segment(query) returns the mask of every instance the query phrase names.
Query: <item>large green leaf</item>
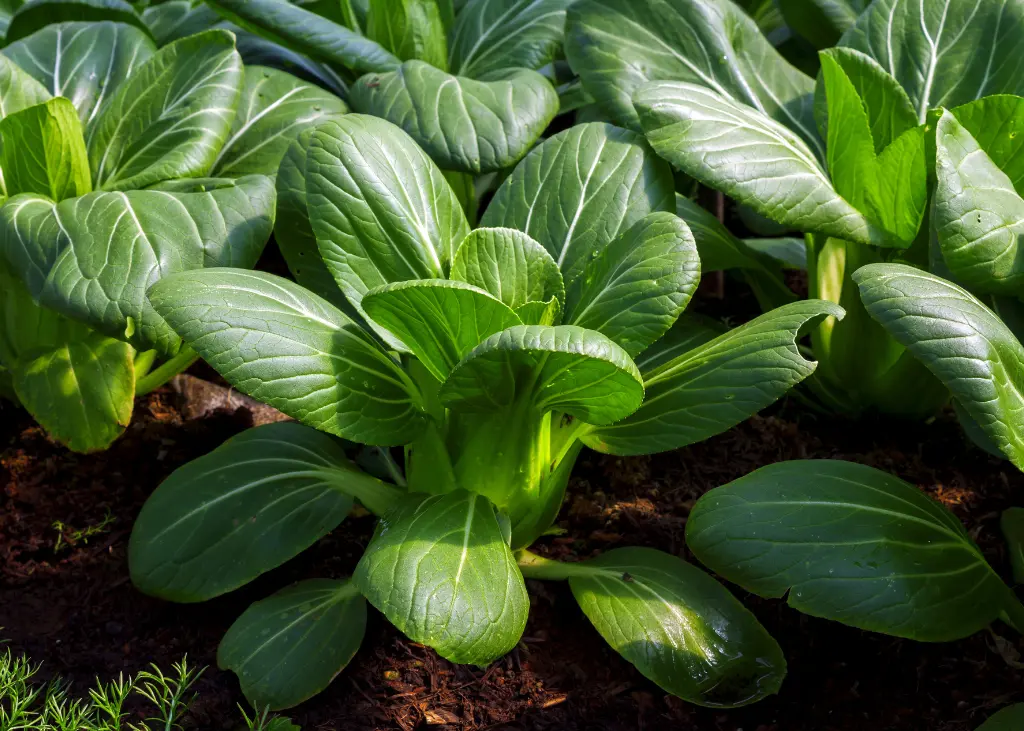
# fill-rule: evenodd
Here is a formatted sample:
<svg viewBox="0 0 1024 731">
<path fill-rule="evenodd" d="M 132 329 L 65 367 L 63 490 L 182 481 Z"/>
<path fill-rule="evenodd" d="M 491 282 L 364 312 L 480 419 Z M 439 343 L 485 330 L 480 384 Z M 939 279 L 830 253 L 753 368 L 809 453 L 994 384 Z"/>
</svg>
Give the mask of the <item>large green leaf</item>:
<svg viewBox="0 0 1024 731">
<path fill-rule="evenodd" d="M 503 74 L 500 79 L 481 81 L 449 74 L 421 61 L 408 61 L 394 72 L 364 75 L 350 90 L 350 102 L 356 111 L 384 118 L 401 127 L 444 169 L 479 174 L 510 168 L 528 152 L 558 112 L 558 95 L 548 80 L 535 71 L 520 69 Z"/>
<path fill-rule="evenodd" d="M 445 381 L 455 366 L 475 347 L 488 337 L 507 328 L 522 324 L 521 320 L 510 307 L 481 289 L 462 282 L 438 279 L 401 282 L 380 287 L 370 291 L 363 299 L 363 308 L 375 322 L 397 336 L 439 381 Z"/>
<path fill-rule="evenodd" d="M 921 123 L 925 122 L 928 109 L 955 106 L 991 94 L 1024 92 L 1024 40 L 1013 30 L 1024 24 L 1024 2 L 1020 0 L 992 3 L 981 0 L 922 0 L 915 2 L 900 0 L 880 0 L 873 2 L 841 39 L 840 45 L 858 50 L 874 58 L 906 90 Z"/>
<path fill-rule="evenodd" d="M 843 33 L 854 24 L 858 16 L 868 4 L 868 0 L 778 0 L 777 4 L 787 26 L 817 48 L 827 48 L 836 44 Z"/>
<path fill-rule="evenodd" d="M 631 100 L 637 90 L 651 80 L 680 81 L 699 84 L 739 104 L 749 105 L 797 134 L 821 158 L 824 151 L 816 132 L 813 115 L 813 80 L 789 64 L 761 34 L 753 20 L 729 0 L 693 0 L 689 2 L 668 2 L 664 0 L 580 0 L 569 9 L 566 32 L 566 52 L 573 69 L 581 76 L 588 91 L 616 122 L 640 131 L 640 122 Z"/>
<path fill-rule="evenodd" d="M 695 84 L 676 82 L 651 82 L 637 91 L 634 101 L 648 140 L 656 152 L 685 173 L 747 205 L 768 218 L 801 231 L 816 232 L 867 244 L 884 244 L 886 236 L 838 193 L 806 144 L 790 130 L 757 110 Z"/>
<path fill-rule="evenodd" d="M 316 86 L 306 83 L 287 73 L 270 68 L 246 65 L 241 95 L 228 138 L 214 160 L 211 174 L 220 177 L 236 177 L 248 174 L 275 175 L 290 144 L 306 129 L 314 126 L 325 117 L 344 114 L 347 110 L 345 103 L 334 95 Z"/>
<path fill-rule="evenodd" d="M 564 322 L 600 332 L 621 346 L 632 357 L 637 356 L 665 334 L 683 311 L 699 284 L 701 267 L 694 238 L 685 222 L 671 212 L 656 212 L 647 216 L 622 233 L 588 263 L 581 274 L 567 287 Z"/>
<path fill-rule="evenodd" d="M 242 62 L 234 47 L 234 36 L 225 30 L 210 30 L 175 42 L 163 48 L 132 73 L 103 106 L 88 140 L 95 187 L 107 190 L 132 190 L 165 180 L 201 176 L 208 173 L 219 150 L 228 137 L 242 84 Z"/>
<path fill-rule="evenodd" d="M 13 389 L 20 402 L 49 434 L 76 452 L 88 452 L 106 449 L 127 427 L 132 414 L 135 388 L 134 351 L 127 343 L 108 338 L 33 303 L 21 282 L 15 280 L 0 264 L 0 363 L 10 372 Z"/>
<path fill-rule="evenodd" d="M 457 197 L 439 169 L 406 133 L 383 119 L 355 114 L 320 124 L 311 137 L 306 166 L 307 208 L 323 259 L 349 301 L 362 311 L 360 302 L 367 291 L 384 284 L 417 279 L 444 278 L 457 245 L 469 232 L 469 225 Z"/>
<path fill-rule="evenodd" d="M 447 69 L 448 50 L 445 25 L 437 0 L 370 0 L 366 31 L 366 36 L 379 43 L 403 61 L 420 60 L 438 68 Z"/>
<path fill-rule="evenodd" d="M 166 184 L 159 189 L 113 193 L 98 192 L 63 201 L 49 212 L 52 222 L 18 214 L 23 208 L 0 209 L 6 250 L 23 242 L 41 247 L 47 253 L 36 261 L 53 263 L 42 282 L 38 276 L 25 280 L 41 303 L 113 337 L 124 338 L 141 350 L 156 349 L 169 356 L 179 349 L 180 340 L 146 301 L 146 289 L 161 277 L 174 272 L 217 266 L 254 267 L 272 230 L 275 195 L 272 180 L 263 176 L 248 176 L 237 180 L 199 179 Z M 36 210 L 46 207 L 35 200 L 23 210 Z M 49 242 L 44 237 L 56 228 L 60 230 Z"/>
<path fill-rule="evenodd" d="M 729 327 L 725 323 L 704 315 L 684 312 L 665 335 L 634 360 L 642 375 L 650 373 L 660 366 L 713 340 L 729 331 Z"/>
<path fill-rule="evenodd" d="M 5 39 L 9 44 L 26 37 L 52 24 L 74 21 L 110 21 L 133 26 L 149 36 L 149 28 L 127 0 L 28 0 L 12 15 Z"/>
<path fill-rule="evenodd" d="M 895 237 L 893 244 L 905 249 L 915 240 L 923 218 L 928 195 L 925 135 L 923 128 L 909 128 L 878 154 L 865 104 L 841 63 L 826 51 L 820 57 L 828 110 L 827 139 L 828 145 L 827 160 L 835 190 L 879 227 Z"/>
<path fill-rule="evenodd" d="M 309 143 L 315 128 L 306 128 L 296 139 L 291 141 L 281 161 L 276 178 L 277 206 L 274 237 L 292 275 L 299 284 L 342 309 L 351 307 L 325 263 L 319 251 L 308 213 L 306 187 L 306 162 Z"/>
<path fill-rule="evenodd" d="M 60 231 L 55 212 L 55 202 L 44 196 L 25 194 L 9 198 L 0 209 L 0 263 L 10 266 L 11 270 L 27 287 L 32 299 L 38 301 L 57 256 L 60 239 Z"/>
<path fill-rule="evenodd" d="M 133 582 L 144 593 L 180 602 L 204 601 L 244 585 L 304 550 L 339 525 L 352 509 L 353 501 L 346 482 L 372 486 L 379 481 L 360 472 L 346 457 L 339 443 L 329 436 L 294 422 L 279 422 L 244 431 L 206 455 L 184 465 L 164 480 L 148 499 L 134 524 L 129 547 L 129 565 Z"/>
<path fill-rule="evenodd" d="M 601 122 L 576 126 L 553 136 L 531 152 L 497 191 L 480 222 L 483 227 L 506 227 L 523 231 L 544 246 L 558 264 L 567 285 L 580 274 L 588 262 L 621 233 L 653 211 L 674 211 L 674 186 L 671 168 L 654 155 L 641 137 L 631 132 Z"/>
<path fill-rule="evenodd" d="M 91 178 L 87 152 L 80 122 L 72 103 L 64 98 L 57 98 L 9 115 L 0 120 L 0 165 L 7 194 L 36 193 L 57 201 L 86 194 L 91 191 Z"/>
<path fill-rule="evenodd" d="M 104 102 L 111 97 L 126 79 L 155 53 L 155 46 L 149 36 L 135 27 L 116 22 L 73 22 L 51 25 L 5 47 L 2 52 L 56 96 L 64 96 L 73 102 L 87 133 L 92 129 Z"/>
<path fill-rule="evenodd" d="M 959 282 L 979 293 L 1018 295 L 1024 280 L 1024 265 L 1021 261 L 1019 238 L 1024 232 L 1024 201 L 1014 189 L 1013 182 L 994 162 L 950 112 L 944 110 L 936 128 L 936 165 L 937 183 L 934 196 L 933 225 L 945 264 Z"/>
<path fill-rule="evenodd" d="M 681 195 L 676 196 L 676 213 L 688 226 L 696 243 L 702 273 L 734 269 L 742 270 L 763 309 L 768 310 L 796 300 L 796 295 L 783 280 L 779 263 L 765 252 L 756 247 L 771 247 L 773 239 L 741 240 L 735 236 L 713 215 L 695 202 Z M 806 264 L 806 253 L 801 250 L 801 268 Z"/>
<path fill-rule="evenodd" d="M 805 360 L 797 341 L 808 329 L 827 316 L 843 317 L 844 311 L 833 303 L 820 300 L 807 300 L 780 307 L 666 362 L 643 374 L 646 397 L 641 407 L 631 416 L 617 423 L 590 431 L 581 438 L 587 445 L 600 452 L 622 455 L 649 454 L 673 449 L 698 442 L 724 431 L 773 403 L 814 371 L 818 364 Z"/>
<path fill-rule="evenodd" d="M 873 264 L 860 268 L 853 276 L 867 311 L 899 342 L 918 358 L 949 390 L 986 435 L 1019 468 L 1024 469 L 1024 372 L 1024 348 L 1000 319 L 969 292 L 941 278 L 905 265 L 893 264 Z"/>
<path fill-rule="evenodd" d="M 34 105 L 45 102 L 52 96 L 45 87 L 33 78 L 25 71 L 4 55 L 0 54 L 0 118 Z"/>
<path fill-rule="evenodd" d="M 538 69 L 553 61 L 562 46 L 566 13 L 573 0 L 471 0 L 458 15 L 450 47 L 450 66 L 452 72 L 466 77 L 477 78 L 514 68 Z"/>
<path fill-rule="evenodd" d="M 1024 703 L 1019 703 L 1004 708 L 999 711 L 988 718 L 976 731 L 1016 731 L 1024 726 Z"/>
<path fill-rule="evenodd" d="M 1020 192 L 1024 191 L 1024 136 L 1017 131 L 1024 126 L 1024 98 L 1011 95 L 994 95 L 951 109 L 952 114 L 973 138 L 984 152 L 1012 181 L 1014 189 Z"/>
<path fill-rule="evenodd" d="M 473 350 L 455 369 L 442 387 L 439 397 L 445 406 L 467 411 L 486 412 L 518 402 L 529 402 L 542 413 L 557 410 L 593 424 L 608 424 L 624 418 L 635 411 L 643 398 L 643 387 L 639 372 L 627 353 L 618 345 L 600 333 L 569 325 L 553 327 L 524 325 L 507 329 L 490 337 Z"/>
<path fill-rule="evenodd" d="M 223 22 L 219 15 L 205 3 L 196 4 L 190 0 L 168 0 L 145 8 L 142 12 L 142 17 L 156 41 L 161 46 L 178 39 L 206 30 Z"/>
<path fill-rule="evenodd" d="M 694 704 L 716 707 L 733 707 L 752 703 L 777 692 L 787 671 L 781 648 L 756 619 L 728 590 L 701 570 L 672 555 L 647 548 L 619 548 L 574 566 L 568 583 L 585 614 L 611 646 L 667 692 Z"/>
<path fill-rule="evenodd" d="M 425 423 L 421 396 L 398 365 L 357 325 L 331 304 L 285 279 L 266 274 L 232 269 L 209 269 L 165 277 L 150 290 L 150 302 L 190 346 L 237 389 L 310 426 L 358 442 L 383 446 L 405 444 L 415 438 Z"/>
<path fill-rule="evenodd" d="M 966 637 L 991 623 L 1013 597 L 952 513 L 912 485 L 871 467 L 837 460 L 803 460 L 772 464 L 708 493 L 693 507 L 686 525 L 687 544 L 701 562 L 726 579 L 764 597 L 784 597 L 797 610 L 867 630 L 924 641 L 947 641 Z"/>
<path fill-rule="evenodd" d="M 505 228 L 482 228 L 472 231 L 460 244 L 453 261 L 450 275 L 451 279 L 465 282 L 485 290 L 511 308 L 518 309 L 530 303 L 548 303 L 553 298 L 564 301 L 565 293 L 562 278 L 557 265 L 543 246 L 522 232 Z"/>
<path fill-rule="evenodd" d="M 397 67 L 401 61 L 377 43 L 346 27 L 284 0 L 207 0 L 207 4 L 224 17 L 245 29 L 284 46 L 321 60 L 359 72 L 386 71 Z"/>
<path fill-rule="evenodd" d="M 367 604 L 353 583 L 347 580 L 309 579 L 287 587 L 266 599 L 253 603 L 229 629 L 218 647 L 217 662 L 220 669 L 233 671 L 238 675 L 243 694 L 254 708 L 276 710 L 290 708 L 320 693 L 349 662 L 359 648 L 365 632 Z"/>
<path fill-rule="evenodd" d="M 451 662 L 485 665 L 513 649 L 522 635 L 530 606 L 524 581 L 509 547 L 506 518 L 504 529 L 496 507 L 484 497 L 460 490 L 440 496 L 409 495 L 404 503 L 383 518 L 352 578 L 369 601 L 414 642 L 428 645 Z"/>
</svg>

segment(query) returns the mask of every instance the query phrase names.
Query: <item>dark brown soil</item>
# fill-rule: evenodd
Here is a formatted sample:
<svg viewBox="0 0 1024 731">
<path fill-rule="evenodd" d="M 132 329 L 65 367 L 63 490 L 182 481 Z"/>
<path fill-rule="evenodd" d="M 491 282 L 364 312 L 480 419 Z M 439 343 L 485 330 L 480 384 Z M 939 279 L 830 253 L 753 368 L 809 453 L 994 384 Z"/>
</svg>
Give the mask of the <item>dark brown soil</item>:
<svg viewBox="0 0 1024 731">
<path fill-rule="evenodd" d="M 326 692 L 288 714 L 307 731 L 417 728 L 566 730 L 671 729 L 678 731 L 968 731 L 1005 703 L 1024 701 L 1024 673 L 1007 662 L 1024 644 L 1003 626 L 993 628 L 1009 642 L 999 654 L 994 636 L 983 633 L 957 643 L 926 645 L 865 633 L 800 615 L 781 602 L 757 600 L 735 589 L 783 646 L 790 670 L 779 696 L 743 709 L 723 712 L 697 708 L 666 695 L 608 648 L 582 615 L 565 586 L 531 582 L 532 615 L 520 648 L 485 670 L 453 665 L 409 642 L 373 613 L 361 652 Z M 108 453 L 76 456 L 48 441 L 22 412 L 0 405 L 0 633 L 13 647 L 83 687 L 95 676 L 110 677 L 154 663 L 167 667 L 187 652 L 192 663 L 211 666 L 200 681 L 191 723 L 202 729 L 236 728 L 240 695 L 235 677 L 213 668 L 217 642 L 248 603 L 302 577 L 349 575 L 372 530 L 371 518 L 351 519 L 300 557 L 233 595 L 200 605 L 171 605 L 139 595 L 128 581 L 125 554 L 131 524 L 148 494 L 177 466 L 205 452 L 252 423 L 245 408 L 184 421 L 174 394 L 165 388 L 138 402 L 135 423 Z M 880 467 L 918 485 L 957 512 L 997 569 L 1006 574 L 1007 563 L 998 529 L 999 512 L 1024 494 L 1024 475 L 966 444 L 953 418 L 945 415 L 931 424 L 850 423 L 818 417 L 792 400 L 704 444 L 651 458 L 617 459 L 585 453 L 579 462 L 560 521 L 566 535 L 543 539 L 538 550 L 548 554 L 587 556 L 615 546 L 646 545 L 686 556 L 683 531 L 688 511 L 700 494 L 762 465 L 793 458 L 844 458 Z M 75 540 L 75 532 L 104 525 L 96 535 Z"/>
</svg>

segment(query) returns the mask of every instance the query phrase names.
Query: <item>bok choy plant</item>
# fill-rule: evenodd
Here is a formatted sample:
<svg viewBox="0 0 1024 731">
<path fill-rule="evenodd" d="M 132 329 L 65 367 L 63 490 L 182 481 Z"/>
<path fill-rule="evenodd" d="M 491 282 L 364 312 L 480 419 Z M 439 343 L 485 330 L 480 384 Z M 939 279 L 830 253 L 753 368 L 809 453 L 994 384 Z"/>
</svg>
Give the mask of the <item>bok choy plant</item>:
<svg viewBox="0 0 1024 731">
<path fill-rule="evenodd" d="M 185 38 L 158 50 L 147 34 L 133 25 L 105 21 L 52 24 L 5 47 L 0 55 L 0 162 L 4 200 L 0 213 L 0 364 L 8 371 L 16 397 L 51 435 L 78 452 L 106 448 L 130 421 L 135 396 L 155 388 L 197 358 L 146 301 L 146 288 L 168 273 L 211 266 L 253 267 L 274 225 L 276 196 L 274 174 L 291 140 L 315 120 L 347 111 L 342 100 L 275 69 L 243 66 L 230 33 L 216 29 Z"/>
<path fill-rule="evenodd" d="M 740 9 L 726 0 L 669 3 L 652 0 L 581 0 L 568 11 L 566 52 L 586 89 L 614 121 L 644 133 L 655 150 L 680 170 L 789 229 L 806 233 L 810 295 L 839 303 L 849 312 L 842 324 L 827 319 L 813 335 L 814 352 L 822 366 L 810 383 L 821 401 L 837 411 L 854 414 L 870 408 L 913 417 L 930 415 L 946 400 L 946 392 L 909 352 L 873 321 L 860 302 L 851 276 L 862 264 L 898 261 L 935 271 L 949 258 L 949 246 L 938 252 L 929 243 L 929 232 L 940 224 L 928 218 L 935 108 L 948 107 L 975 134 L 985 133 L 1004 144 L 1007 105 L 991 95 L 1022 92 L 1024 85 L 1016 32 L 1024 23 L 1024 4 L 1017 0 L 997 5 L 974 0 L 875 1 L 844 32 L 837 47 L 821 52 L 818 82 L 786 62 Z"/>
<path fill-rule="evenodd" d="M 549 561 L 526 550 L 556 521 L 572 467 L 583 445 L 607 454 L 636 455 L 673 449 L 718 434 L 775 401 L 815 370 L 796 346 L 801 333 L 827 316 L 843 316 L 837 304 L 814 300 L 788 304 L 728 332 L 682 314 L 699 280 L 700 262 L 690 230 L 676 215 L 672 172 L 636 133 L 597 122 L 573 127 L 541 143 L 509 174 L 474 231 L 442 171 L 403 130 L 378 117 L 352 114 L 318 124 L 290 146 L 278 177 L 288 182 L 293 240 L 280 242 L 302 266 L 299 284 L 264 273 L 219 267 L 168 274 L 149 289 L 149 303 L 179 337 L 238 389 L 298 420 L 252 429 L 174 473 L 148 499 L 132 532 L 129 561 L 133 582 L 147 594 L 179 602 L 200 602 L 234 590 L 294 556 L 336 527 L 358 501 L 381 520 L 351 579 L 305 580 L 251 606 L 230 629 L 219 648 L 218 663 L 237 672 L 244 692 L 258 707 L 287 708 L 321 691 L 347 663 L 362 642 L 366 599 L 409 637 L 455 662 L 485 665 L 517 646 L 530 610 L 524 578 L 567 580 L 583 611 L 614 648 L 665 690 L 696 703 L 720 707 L 749 703 L 777 690 L 785 671 L 780 649 L 757 621 L 717 581 L 676 557 L 645 548 L 623 548 L 575 565 Z M 334 437 L 378 447 L 393 476 L 386 482 L 359 469 Z"/>
</svg>

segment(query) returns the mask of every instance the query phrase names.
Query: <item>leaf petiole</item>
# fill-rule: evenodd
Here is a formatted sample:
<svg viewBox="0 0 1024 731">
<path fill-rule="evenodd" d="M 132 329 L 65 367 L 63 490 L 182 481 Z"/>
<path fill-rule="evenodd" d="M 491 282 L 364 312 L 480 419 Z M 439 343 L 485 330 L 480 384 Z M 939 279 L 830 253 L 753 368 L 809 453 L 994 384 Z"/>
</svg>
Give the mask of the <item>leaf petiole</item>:
<svg viewBox="0 0 1024 731">
<path fill-rule="evenodd" d="M 183 346 L 179 353 L 152 371 L 137 379 L 135 393 L 136 397 L 146 395 L 164 385 L 174 377 L 187 369 L 200 358 L 197 353 L 188 346 Z M 140 358 L 140 360 L 146 356 L 145 352 Z"/>
</svg>

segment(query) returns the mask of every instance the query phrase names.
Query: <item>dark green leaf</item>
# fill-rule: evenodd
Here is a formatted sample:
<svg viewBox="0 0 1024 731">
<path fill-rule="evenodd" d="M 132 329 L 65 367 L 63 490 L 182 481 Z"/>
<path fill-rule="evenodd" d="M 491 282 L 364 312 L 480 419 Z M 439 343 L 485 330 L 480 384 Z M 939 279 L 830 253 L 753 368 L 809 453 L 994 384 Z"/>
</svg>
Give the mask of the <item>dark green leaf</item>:
<svg viewBox="0 0 1024 731">
<path fill-rule="evenodd" d="M 580 274 L 591 257 L 598 254 L 621 233 L 653 211 L 674 211 L 674 187 L 671 169 L 654 155 L 640 136 L 600 122 L 573 127 L 550 138 L 534 150 L 519 164 L 497 192 L 481 220 L 481 225 L 487 227 L 506 227 L 523 231 L 544 246 L 558 265 L 567 284 Z"/>
<path fill-rule="evenodd" d="M 263 600 L 253 603 L 229 629 L 218 647 L 217 664 L 223 670 L 232 670 L 238 675 L 242 690 L 248 701 L 256 708 L 276 710 L 292 707 L 320 693 L 351 660 L 362 642 L 366 623 L 366 604 L 354 584 L 347 580 L 309 579 L 290 586 Z"/>
<path fill-rule="evenodd" d="M 1024 726 L 1024 703 L 1018 703 L 1004 708 L 989 717 L 976 731 L 1017 731 Z"/>
<path fill-rule="evenodd" d="M 1019 419 L 1024 407 L 1024 348 L 998 317 L 967 291 L 934 275 L 900 264 L 873 264 L 861 268 L 853 274 L 866 310 L 900 343 L 912 353 L 943 383 L 993 443 L 1019 468 L 1024 469 L 1024 427 Z"/>
<path fill-rule="evenodd" d="M 765 598 L 787 596 L 789 605 L 805 613 L 834 620 L 859 628 L 922 641 L 948 641 L 963 638 L 985 627 L 998 616 L 1012 596 L 953 514 L 915 487 L 869 466 L 834 460 L 803 460 L 772 464 L 704 495 L 691 512 L 686 526 L 687 543 L 701 562 L 723 577 Z"/>
<path fill-rule="evenodd" d="M 364 310 L 375 322 L 397 336 L 433 375 L 441 382 L 446 380 L 454 367 L 476 346 L 493 334 L 522 323 L 510 307 L 477 287 L 462 282 L 437 279 L 401 282 L 376 288 L 367 293 L 363 300 Z"/>
<path fill-rule="evenodd" d="M 334 529 L 349 513 L 354 503 L 345 482 L 374 485 L 379 481 L 364 474 L 347 459 L 339 443 L 325 434 L 292 422 L 279 422 L 244 431 L 208 454 L 181 467 L 159 485 L 147 501 L 135 522 L 129 546 L 129 565 L 133 582 L 144 593 L 180 602 L 200 602 L 241 587 L 263 573 L 287 561 Z"/>
<path fill-rule="evenodd" d="M 377 43 L 337 23 L 284 0 L 207 0 L 207 4 L 224 17 L 249 31 L 281 45 L 320 60 L 359 72 L 384 71 L 397 67 L 401 61 Z"/>
<path fill-rule="evenodd" d="M 485 665 L 509 652 L 517 644 L 525 628 L 529 604 L 524 581 L 511 551 L 496 508 L 484 497 L 460 490 L 440 496 L 409 495 L 404 503 L 382 519 L 353 577 L 360 590 L 395 626 L 415 642 L 428 645 L 451 662 Z"/>
<path fill-rule="evenodd" d="M 832 302 L 809 300 L 785 305 L 644 373 L 645 401 L 633 415 L 617 423 L 590 431 L 581 438 L 587 445 L 600 452 L 622 455 L 647 454 L 665 451 L 701 441 L 726 430 L 773 403 L 814 371 L 817 364 L 806 360 L 798 346 L 800 336 L 826 316 L 843 317 L 844 311 Z"/>
<path fill-rule="evenodd" d="M 370 0 L 366 36 L 391 52 L 402 61 L 419 60 L 446 71 L 448 63 L 448 51 L 445 25 L 437 0 Z"/>
<path fill-rule="evenodd" d="M 234 35 L 222 30 L 212 30 L 174 42 L 163 48 L 132 73 L 125 83 L 120 85 L 104 105 L 91 131 L 88 142 L 95 188 L 107 190 L 132 190 L 166 180 L 206 175 L 227 137 L 233 120 L 242 82 L 242 62 L 234 47 Z"/>
<path fill-rule="evenodd" d="M 440 391 L 441 402 L 449 408 L 478 412 L 486 412 L 518 402 L 530 402 L 541 413 L 557 410 L 593 424 L 613 423 L 634 412 L 643 398 L 643 387 L 637 367 L 622 348 L 600 333 L 569 325 L 553 327 L 524 325 L 507 329 L 490 337 L 473 350 L 455 369 Z"/>
<path fill-rule="evenodd" d="M 735 707 L 755 702 L 777 692 L 787 669 L 780 647 L 755 618 L 728 590 L 701 570 L 672 555 L 647 548 L 619 548 L 574 566 L 568 582 L 581 608 L 609 644 L 664 690 L 689 702 L 710 707 Z"/>
<path fill-rule="evenodd" d="M 529 151 L 558 111 L 558 96 L 549 81 L 535 71 L 519 69 L 508 72 L 499 79 L 482 81 L 452 75 L 421 61 L 408 61 L 395 71 L 383 74 L 369 74 L 359 79 L 350 91 L 350 102 L 356 111 L 384 118 L 401 127 L 444 169 L 479 174 L 511 167 Z"/>
<path fill-rule="evenodd" d="M 778 0 L 778 6 L 789 28 L 818 48 L 827 48 L 834 45 L 845 31 L 854 24 L 858 16 L 868 4 L 868 0 Z"/>
<path fill-rule="evenodd" d="M 649 215 L 621 234 L 588 263 L 581 274 L 567 287 L 564 322 L 600 332 L 621 346 L 632 357 L 637 356 L 667 332 L 685 308 L 699 283 L 701 267 L 694 239 L 684 220 L 671 213 L 657 212 Z"/>
<path fill-rule="evenodd" d="M 158 45 L 164 45 L 168 43 L 211 28 L 223 22 L 214 10 L 204 3 L 196 4 L 190 0 L 170 0 L 144 8 L 142 18 L 150 30 Z"/>
<path fill-rule="evenodd" d="M 209 269 L 165 277 L 150 290 L 150 302 L 190 346 L 237 389 L 310 426 L 360 443 L 384 446 L 405 444 L 415 438 L 424 425 L 422 397 L 400 367 L 360 328 L 335 307 L 292 282 L 269 274 L 231 269 Z"/>
<path fill-rule="evenodd" d="M 1011 507 L 1003 511 L 1000 521 L 1001 530 L 1006 541 L 1013 573 L 1013 579 L 1018 584 L 1024 583 L 1024 508 L 1016 507 Z"/>
<path fill-rule="evenodd" d="M 9 44 L 33 34 L 48 25 L 70 21 L 112 21 L 133 26 L 150 35 L 149 28 L 130 4 L 124 0 L 27 0 L 11 17 L 5 40 Z"/>
</svg>

